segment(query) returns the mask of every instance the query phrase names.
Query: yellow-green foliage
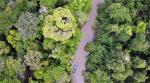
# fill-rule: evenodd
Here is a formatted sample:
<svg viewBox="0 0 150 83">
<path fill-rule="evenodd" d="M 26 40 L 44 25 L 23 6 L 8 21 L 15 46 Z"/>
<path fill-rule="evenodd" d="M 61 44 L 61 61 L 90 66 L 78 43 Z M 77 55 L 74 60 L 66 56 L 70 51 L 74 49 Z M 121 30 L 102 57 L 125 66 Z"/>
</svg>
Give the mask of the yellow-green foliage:
<svg viewBox="0 0 150 83">
<path fill-rule="evenodd" d="M 147 28 L 146 23 L 142 22 L 141 22 L 139 23 L 138 24 L 136 28 L 135 27 L 135 32 L 138 33 L 145 33 L 145 32 Z"/>
<path fill-rule="evenodd" d="M 146 61 L 147 60 L 144 60 L 138 57 L 134 57 L 132 60 L 132 64 L 133 68 L 145 68 L 147 64 Z"/>
<path fill-rule="evenodd" d="M 60 28 L 66 31 L 73 27 L 74 19 L 74 18 L 70 10 L 68 9 L 62 8 L 58 8 L 53 11 L 54 20 L 56 21 L 56 25 Z"/>
<path fill-rule="evenodd" d="M 44 49 L 47 50 L 53 49 L 55 46 L 54 42 L 56 42 L 54 40 L 47 38 L 45 38 L 43 43 L 42 44 Z"/>
<path fill-rule="evenodd" d="M 118 22 L 125 22 L 123 21 L 131 22 L 132 19 L 130 15 L 129 9 L 124 6 L 121 6 L 123 5 L 119 3 L 115 3 L 107 7 L 106 11 L 110 14 L 110 18 L 113 19 Z"/>
<path fill-rule="evenodd" d="M 5 0 L 0 0 L 0 10 L 5 8 L 6 4 L 7 1 Z"/>
<path fill-rule="evenodd" d="M 8 18 L 11 16 L 12 12 L 12 8 L 10 7 L 6 7 L 6 8 L 2 13 L 0 10 L 0 28 L 1 32 L 4 32 L 9 30 L 9 29 L 13 24 L 13 23 L 12 19 Z M 9 20 L 8 21 L 8 19 L 9 19 Z"/>
<path fill-rule="evenodd" d="M 1 80 L 1 83 L 21 83 L 21 81 L 17 79 L 9 79 L 11 78 L 7 79 Z"/>
<path fill-rule="evenodd" d="M 19 37 L 19 32 L 15 30 L 10 30 L 8 35 L 6 35 L 6 36 L 8 43 L 10 43 L 11 44 L 14 49 L 15 47 L 15 51 L 16 50 L 18 55 L 21 56 L 19 55 L 24 55 L 25 51 L 24 49 L 24 45 L 22 41 L 21 40 L 20 35 Z M 33 46 L 33 45 L 32 44 L 32 46 Z"/>
<path fill-rule="evenodd" d="M 136 79 L 136 83 L 146 83 L 145 80 L 148 79 L 148 75 L 147 77 L 146 72 L 137 72 L 133 74 L 133 77 L 135 81 Z"/>
<path fill-rule="evenodd" d="M 68 6 L 67 4 L 65 7 L 71 10 L 75 15 L 75 17 L 79 25 L 81 26 L 87 21 L 88 17 L 88 15 L 91 9 L 91 4 L 92 6 L 91 2 L 92 4 L 92 0 L 71 0 Z"/>
<path fill-rule="evenodd" d="M 70 75 L 67 74 L 67 72 L 65 72 L 65 70 L 64 66 L 59 66 L 55 67 L 51 66 L 53 67 L 47 67 L 47 69 L 46 70 L 42 69 L 41 70 L 37 70 L 34 72 L 34 76 L 39 79 L 43 78 L 44 79 L 44 83 L 52 83 L 50 82 L 55 83 L 53 82 L 60 83 L 69 83 L 70 79 Z"/>
<path fill-rule="evenodd" d="M 54 10 L 52 9 L 54 8 L 57 1 L 58 0 L 40 0 L 40 4 L 39 2 L 41 8 L 42 7 L 47 7 L 50 13 L 52 13 L 50 12 Z"/>
<path fill-rule="evenodd" d="M 5 62 L 5 66 L 6 68 L 4 73 L 9 76 L 14 76 L 23 72 L 24 70 L 24 66 L 22 65 L 20 60 L 13 59 L 12 57 L 8 57 Z"/>
<path fill-rule="evenodd" d="M 17 43 L 20 41 L 19 33 L 15 30 L 10 30 L 9 33 L 9 35 L 7 35 L 7 39 L 10 44 L 15 48 Z"/>
<path fill-rule="evenodd" d="M 54 13 L 53 15 L 49 15 L 45 17 L 44 25 L 43 30 L 43 34 L 45 38 L 51 38 L 57 41 L 64 41 L 68 39 L 73 35 L 75 31 L 74 26 L 75 28 L 74 22 L 74 18 L 72 14 L 68 9 L 62 8 L 59 8 L 55 9 L 53 13 Z"/>
<path fill-rule="evenodd" d="M 71 2 L 68 7 L 70 9 L 74 11 L 82 11 L 87 13 L 87 11 L 88 13 L 91 8 L 91 6 L 92 0 L 71 0 Z"/>
<path fill-rule="evenodd" d="M 0 41 L 0 55 L 7 54 L 10 52 L 10 47 L 7 45 L 6 44 L 4 41 Z"/>
</svg>

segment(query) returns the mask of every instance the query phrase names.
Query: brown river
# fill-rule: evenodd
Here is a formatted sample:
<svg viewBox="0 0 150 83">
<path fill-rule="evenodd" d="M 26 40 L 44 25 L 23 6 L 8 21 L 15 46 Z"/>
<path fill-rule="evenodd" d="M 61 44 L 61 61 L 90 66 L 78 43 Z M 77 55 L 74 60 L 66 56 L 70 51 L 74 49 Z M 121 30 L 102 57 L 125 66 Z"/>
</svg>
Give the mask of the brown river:
<svg viewBox="0 0 150 83">
<path fill-rule="evenodd" d="M 84 25 L 81 30 L 81 31 L 83 34 L 82 38 L 81 39 L 80 43 L 77 49 L 75 56 L 75 60 L 73 61 L 73 65 L 77 65 L 76 70 L 73 74 L 72 72 L 72 83 L 84 83 L 84 76 L 82 75 L 86 68 L 85 67 L 86 57 L 88 54 L 89 53 L 85 51 L 84 48 L 87 44 L 88 43 L 93 40 L 94 36 L 94 32 L 93 29 L 92 29 L 96 19 L 97 14 L 98 6 L 100 3 L 104 3 L 104 0 L 92 0 L 92 8 L 89 15 L 88 20 Z"/>
</svg>

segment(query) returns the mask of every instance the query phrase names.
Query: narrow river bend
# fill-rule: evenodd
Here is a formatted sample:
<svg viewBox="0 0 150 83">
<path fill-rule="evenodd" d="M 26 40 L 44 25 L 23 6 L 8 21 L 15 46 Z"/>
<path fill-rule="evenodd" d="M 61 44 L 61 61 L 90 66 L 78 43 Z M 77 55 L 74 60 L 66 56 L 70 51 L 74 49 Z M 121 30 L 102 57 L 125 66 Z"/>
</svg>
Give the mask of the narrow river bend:
<svg viewBox="0 0 150 83">
<path fill-rule="evenodd" d="M 81 32 L 83 33 L 83 37 L 82 37 L 79 45 L 76 52 L 75 56 L 75 60 L 73 62 L 73 66 L 74 64 L 78 65 L 77 68 L 76 72 L 74 73 L 72 73 L 72 83 L 84 83 L 84 78 L 82 74 L 82 72 L 84 72 L 86 68 L 85 69 L 85 64 L 86 60 L 85 56 L 88 55 L 88 52 L 85 51 L 84 48 L 86 45 L 88 43 L 93 40 L 94 36 L 94 32 L 93 29 L 92 29 L 96 19 L 98 7 L 99 4 L 104 2 L 104 0 L 92 0 L 92 7 L 91 11 L 89 15 L 88 21 L 86 22 L 82 28 Z"/>
</svg>

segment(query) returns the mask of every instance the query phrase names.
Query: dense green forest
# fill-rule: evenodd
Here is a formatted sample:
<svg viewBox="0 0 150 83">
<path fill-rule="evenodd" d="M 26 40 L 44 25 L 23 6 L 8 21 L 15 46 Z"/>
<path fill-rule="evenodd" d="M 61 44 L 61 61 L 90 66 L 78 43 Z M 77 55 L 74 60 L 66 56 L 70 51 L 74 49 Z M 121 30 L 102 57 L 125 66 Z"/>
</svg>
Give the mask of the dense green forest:
<svg viewBox="0 0 150 83">
<path fill-rule="evenodd" d="M 91 0 L 0 0 L 0 83 L 70 83 L 71 67 L 71 61 L 73 60 L 75 51 L 78 44 L 80 40 L 81 35 L 80 31 L 80 27 L 84 24 L 87 19 L 89 11 L 91 8 Z"/>
<path fill-rule="evenodd" d="M 88 57 L 86 67 L 87 67 L 85 77 L 86 82 L 91 83 L 150 83 L 150 0 L 105 0 L 106 4 L 101 4 L 98 11 L 99 15 L 97 17 L 96 27 L 95 28 L 97 32 L 96 37 L 98 39 L 96 39 L 92 42 L 88 44 L 86 50 L 90 52 L 89 56 Z"/>
</svg>

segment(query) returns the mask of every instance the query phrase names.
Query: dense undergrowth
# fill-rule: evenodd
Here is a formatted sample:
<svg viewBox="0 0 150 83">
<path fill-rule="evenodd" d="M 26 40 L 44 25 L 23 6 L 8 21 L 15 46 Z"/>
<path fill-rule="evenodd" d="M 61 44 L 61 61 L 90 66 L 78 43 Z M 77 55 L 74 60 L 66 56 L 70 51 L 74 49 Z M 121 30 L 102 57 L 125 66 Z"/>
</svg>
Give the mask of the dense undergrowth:
<svg viewBox="0 0 150 83">
<path fill-rule="evenodd" d="M 90 52 L 87 62 L 86 66 L 87 68 L 85 77 L 86 81 L 86 82 L 95 83 L 150 83 L 150 31 L 150 0 L 105 0 L 106 2 L 105 4 L 101 4 L 99 8 L 99 14 L 97 17 L 96 27 L 97 35 L 96 34 L 97 39 L 89 44 L 86 49 Z"/>
<path fill-rule="evenodd" d="M 79 26 L 82 26 L 87 19 L 88 13 L 90 9 L 91 5 L 91 0 L 0 0 L 0 83 L 70 83 L 71 67 L 71 62 L 74 57 L 74 53 L 79 42 L 81 35 Z"/>
</svg>

